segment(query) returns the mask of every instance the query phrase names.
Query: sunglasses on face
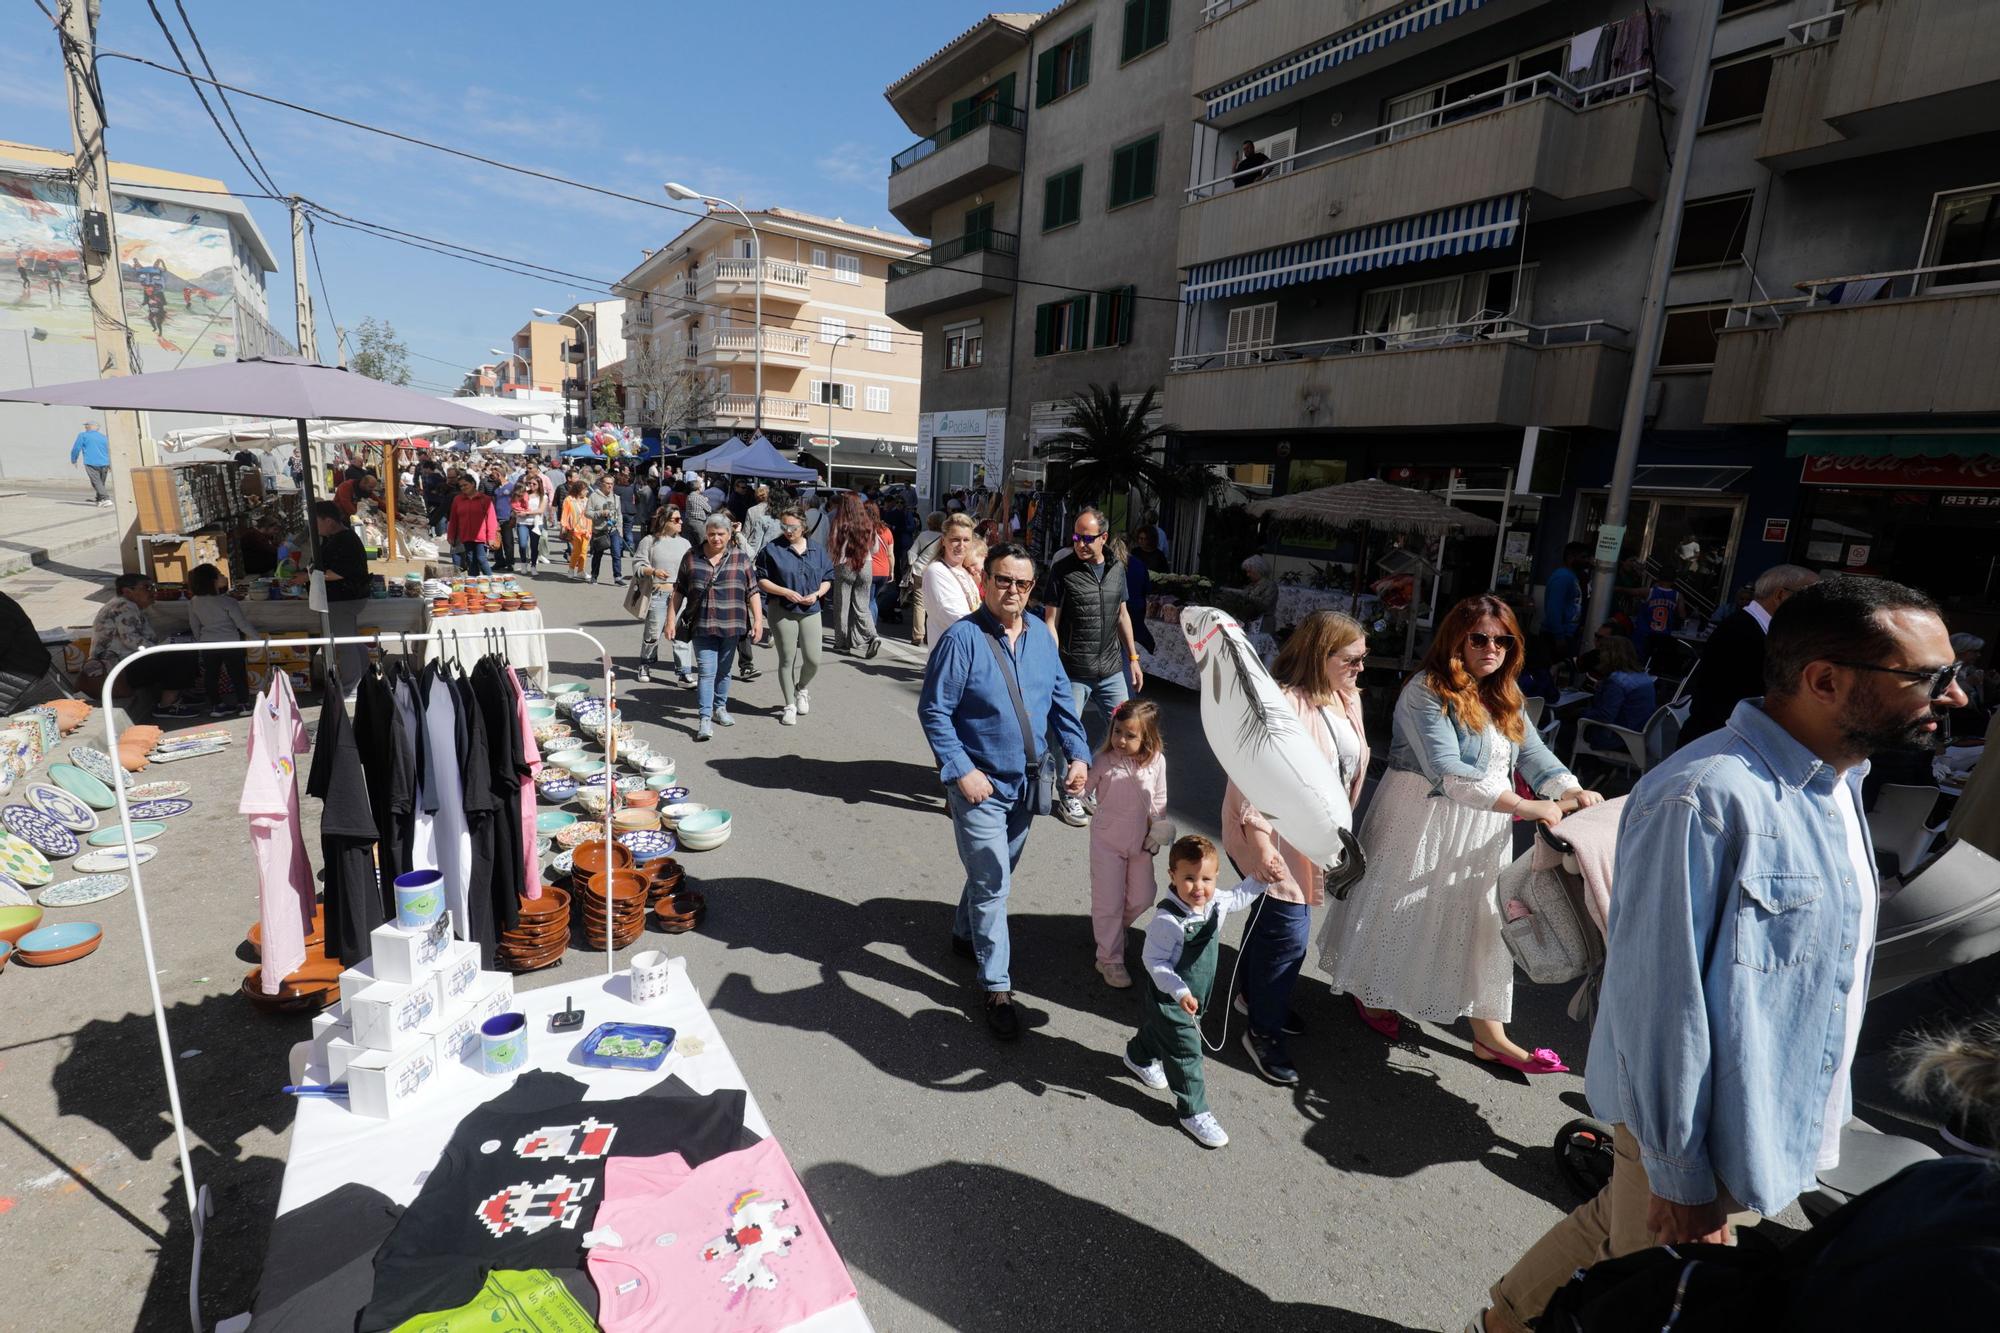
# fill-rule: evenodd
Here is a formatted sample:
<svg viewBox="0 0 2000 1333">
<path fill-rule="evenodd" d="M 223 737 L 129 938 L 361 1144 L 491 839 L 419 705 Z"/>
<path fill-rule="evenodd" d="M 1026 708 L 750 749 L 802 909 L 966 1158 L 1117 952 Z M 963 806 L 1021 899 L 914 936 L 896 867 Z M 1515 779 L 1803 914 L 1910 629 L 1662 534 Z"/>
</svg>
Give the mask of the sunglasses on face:
<svg viewBox="0 0 2000 1333">
<path fill-rule="evenodd" d="M 1966 663 L 1957 661 L 1938 667 L 1919 669 L 1904 669 L 1836 659 L 1833 664 L 1854 669 L 1899 676 L 1925 684 L 1931 700 L 1940 699 L 1947 693 L 1966 667 Z"/>
<path fill-rule="evenodd" d="M 1103 538 L 1104 533 L 1091 534 L 1078 531 L 1072 534 L 1072 542 L 1079 544 L 1093 544 Z"/>
<path fill-rule="evenodd" d="M 1017 590 L 1025 592 L 1033 587 L 1035 580 L 1033 576 L 1022 578 L 1013 578 L 1005 576 L 993 575 L 989 580 L 995 587 L 1003 591 L 1012 591 Z"/>
<path fill-rule="evenodd" d="M 1484 649 L 1490 646 L 1504 651 L 1511 650 L 1516 642 L 1515 636 L 1502 634 L 1494 635 L 1478 632 L 1471 632 L 1466 637 L 1467 644 L 1476 649 Z"/>
</svg>

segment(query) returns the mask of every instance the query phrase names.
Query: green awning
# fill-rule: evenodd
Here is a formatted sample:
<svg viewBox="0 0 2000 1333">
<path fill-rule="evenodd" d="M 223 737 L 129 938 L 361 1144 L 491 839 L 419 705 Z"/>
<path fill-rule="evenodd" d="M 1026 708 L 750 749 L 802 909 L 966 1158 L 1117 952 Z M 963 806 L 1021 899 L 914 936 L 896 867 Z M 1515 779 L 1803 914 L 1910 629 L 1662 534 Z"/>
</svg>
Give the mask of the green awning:
<svg viewBox="0 0 2000 1333">
<path fill-rule="evenodd" d="M 1786 452 L 1789 457 L 1817 456 L 1846 457 L 1979 457 L 2000 455 L 2000 432 L 1857 433 L 1795 429 L 1789 433 Z"/>
</svg>

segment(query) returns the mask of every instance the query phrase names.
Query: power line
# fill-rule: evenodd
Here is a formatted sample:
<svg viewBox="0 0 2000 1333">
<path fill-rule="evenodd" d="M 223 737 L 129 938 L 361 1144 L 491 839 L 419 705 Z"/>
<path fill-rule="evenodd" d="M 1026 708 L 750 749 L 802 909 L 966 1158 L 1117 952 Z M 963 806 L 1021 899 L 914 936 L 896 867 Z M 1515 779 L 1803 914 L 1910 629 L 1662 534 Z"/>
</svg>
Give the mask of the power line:
<svg viewBox="0 0 2000 1333">
<path fill-rule="evenodd" d="M 246 131 L 236 115 L 225 91 L 218 85 L 217 96 L 242 142 L 243 147 L 262 174 L 262 184 L 274 193 L 281 193 L 279 186 L 255 150 Z M 190 19 L 181 0 L 174 0 L 175 7 L 204 67 L 211 78 L 216 77 L 216 72 Z"/>
<path fill-rule="evenodd" d="M 307 245 L 311 254 L 314 271 L 320 285 L 320 296 L 325 305 L 330 325 L 335 332 L 336 356 L 339 359 L 342 340 L 339 324 L 330 300 L 330 289 L 324 274 L 316 244 L 316 231 L 312 217 L 309 212 L 305 218 L 307 231 Z M 316 321 L 316 310 L 312 316 Z"/>
<path fill-rule="evenodd" d="M 173 32 L 169 27 L 154 0 L 146 0 L 149 10 L 181 66 L 180 72 L 188 81 L 204 111 L 234 157 L 251 180 L 261 188 L 275 191 L 275 187 L 260 177 L 222 125 L 196 77 L 188 66 Z"/>
</svg>

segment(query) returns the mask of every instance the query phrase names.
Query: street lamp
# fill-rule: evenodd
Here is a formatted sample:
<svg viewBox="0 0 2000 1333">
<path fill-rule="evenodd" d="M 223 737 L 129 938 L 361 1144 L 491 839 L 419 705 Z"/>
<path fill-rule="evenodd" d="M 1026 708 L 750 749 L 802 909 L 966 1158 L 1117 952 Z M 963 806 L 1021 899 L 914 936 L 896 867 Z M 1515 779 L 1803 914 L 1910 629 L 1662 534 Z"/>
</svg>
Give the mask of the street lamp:
<svg viewBox="0 0 2000 1333">
<path fill-rule="evenodd" d="M 532 312 L 536 317 L 568 319 L 584 334 L 585 358 L 583 380 L 583 408 L 580 414 L 588 428 L 590 417 L 595 414 L 592 397 L 594 357 L 590 330 L 580 318 L 567 312 L 558 313 L 541 307 L 533 307 Z"/>
<path fill-rule="evenodd" d="M 684 201 L 700 201 L 730 209 L 738 214 L 751 235 L 755 273 L 755 303 L 753 320 L 756 332 L 754 348 L 754 381 L 753 434 L 761 434 L 763 395 L 764 330 L 762 316 L 764 280 L 760 234 L 743 209 L 728 200 L 699 192 L 683 184 L 668 181 L 663 188 L 671 198 Z"/>
<path fill-rule="evenodd" d="M 504 359 L 503 364 L 516 361 L 521 363 L 524 374 L 531 374 L 531 369 L 526 358 L 521 356 L 517 353 L 496 348 L 489 348 L 490 354 Z"/>
<path fill-rule="evenodd" d="M 834 357 L 840 343 L 854 339 L 853 332 L 843 332 L 829 339 L 828 372 L 826 383 L 827 403 L 827 438 L 828 442 L 827 483 L 831 487 L 834 462 L 835 439 L 833 427 L 833 411 L 835 399 L 839 396 L 834 381 Z"/>
</svg>

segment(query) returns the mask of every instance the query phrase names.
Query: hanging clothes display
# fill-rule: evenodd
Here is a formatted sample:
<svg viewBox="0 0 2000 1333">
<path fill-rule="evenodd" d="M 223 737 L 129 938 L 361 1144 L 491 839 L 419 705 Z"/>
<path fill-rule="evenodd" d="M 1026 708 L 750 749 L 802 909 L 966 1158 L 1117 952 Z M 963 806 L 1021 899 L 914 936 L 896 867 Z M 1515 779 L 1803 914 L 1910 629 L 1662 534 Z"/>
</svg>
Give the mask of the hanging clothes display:
<svg viewBox="0 0 2000 1333">
<path fill-rule="evenodd" d="M 357 752 L 369 784 L 371 813 L 378 833 L 377 872 L 383 886 L 392 886 L 396 878 L 411 869 L 409 842 L 403 835 L 415 797 L 411 738 L 403 733 L 393 687 L 384 672 L 370 666 L 357 686 L 353 722 Z"/>
<path fill-rule="evenodd" d="M 434 828 L 429 814 L 423 807 L 422 794 L 426 776 L 428 751 L 420 673 L 406 663 L 397 662 L 389 672 L 402 738 L 408 743 L 412 790 L 410 805 L 398 834 L 403 844 L 405 869 L 437 869 Z"/>
<path fill-rule="evenodd" d="M 443 885 L 457 937 L 469 940 L 467 898 L 472 852 L 463 799 L 460 774 L 465 741 L 460 729 L 458 698 L 447 673 L 434 663 L 424 668 L 418 693 L 423 700 L 424 734 L 423 782 L 419 796 L 414 868 L 439 870 L 443 876 Z M 427 837 L 430 859 L 424 859 Z"/>
<path fill-rule="evenodd" d="M 341 683 L 329 663 L 328 686 L 322 707 L 307 786 L 308 793 L 322 801 L 321 826 L 326 955 L 351 967 L 370 956 L 370 933 L 393 914 L 376 871 L 374 852 L 377 836 L 367 777 L 362 767 L 351 723 L 341 699 Z"/>
<path fill-rule="evenodd" d="M 526 694 L 518 675 L 511 665 L 505 670 L 514 702 L 516 733 L 522 746 L 518 796 L 521 818 L 521 839 L 523 874 L 523 897 L 532 900 L 541 897 L 542 883 L 539 865 L 537 829 L 537 797 L 534 783 L 542 762 L 527 712 Z"/>
<path fill-rule="evenodd" d="M 486 743 L 491 801 L 492 860 L 488 886 L 488 903 L 495 930 L 478 938 L 491 966 L 490 955 L 501 931 L 512 929 L 518 923 L 520 897 L 526 886 L 524 862 L 517 852 L 523 841 L 520 790 L 523 753 L 517 708 L 503 658 L 490 654 L 476 663 L 470 681 Z M 475 784 L 468 772 L 468 789 Z"/>
<path fill-rule="evenodd" d="M 458 732 L 461 742 L 459 775 L 469 853 L 465 870 L 464 896 L 466 916 L 459 932 L 461 937 L 481 945 L 481 968 L 490 970 L 494 965 L 494 948 L 498 934 L 492 889 L 494 873 L 496 796 L 491 747 L 491 731 L 471 683 L 454 662 L 449 679 L 458 712 Z"/>
<path fill-rule="evenodd" d="M 295 758 L 312 750 L 287 674 L 274 671 L 269 687 L 255 700 L 247 750 L 247 769 L 238 810 L 249 818 L 253 858 L 257 869 L 260 931 L 260 987 L 266 995 L 278 994 L 284 978 L 304 964 L 315 907 L 315 890 L 300 823 Z"/>
</svg>

